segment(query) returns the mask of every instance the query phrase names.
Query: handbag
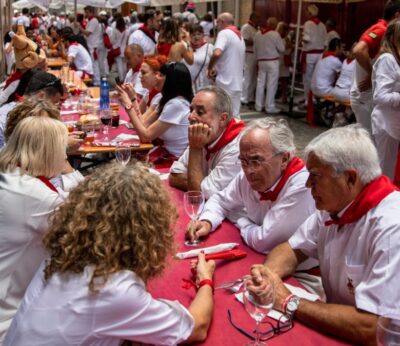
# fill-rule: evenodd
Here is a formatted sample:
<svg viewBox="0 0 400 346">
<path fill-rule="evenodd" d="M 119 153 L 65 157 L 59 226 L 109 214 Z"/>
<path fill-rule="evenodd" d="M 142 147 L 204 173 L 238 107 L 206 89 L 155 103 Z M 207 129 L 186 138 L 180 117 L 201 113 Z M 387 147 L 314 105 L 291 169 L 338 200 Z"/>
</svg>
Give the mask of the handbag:
<svg viewBox="0 0 400 346">
<path fill-rule="evenodd" d="M 103 33 L 103 39 L 104 45 L 106 49 L 112 49 L 112 45 L 109 35 L 107 33 Z"/>
</svg>

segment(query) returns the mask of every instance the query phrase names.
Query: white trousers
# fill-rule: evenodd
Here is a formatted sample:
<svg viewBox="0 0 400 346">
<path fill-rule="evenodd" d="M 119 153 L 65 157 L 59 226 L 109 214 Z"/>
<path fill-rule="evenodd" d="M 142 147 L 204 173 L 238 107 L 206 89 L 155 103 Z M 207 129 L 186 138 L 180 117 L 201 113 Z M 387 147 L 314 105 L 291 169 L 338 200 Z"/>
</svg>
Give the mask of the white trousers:
<svg viewBox="0 0 400 346">
<path fill-rule="evenodd" d="M 243 80 L 242 97 L 241 101 L 245 103 L 254 102 L 255 98 L 256 82 L 256 78 L 257 62 L 254 53 L 245 53 L 244 71 Z"/>
<path fill-rule="evenodd" d="M 395 176 L 395 172 L 398 152 L 399 145 L 399 141 L 391 136 L 384 130 L 381 130 L 375 134 L 374 133 L 374 137 L 378 153 L 380 164 L 383 174 L 389 177 L 393 181 Z"/>
<path fill-rule="evenodd" d="M 311 86 L 311 82 L 314 71 L 315 68 L 321 54 L 320 53 L 317 53 L 313 54 L 307 54 L 306 57 L 306 69 L 304 74 L 303 75 L 303 83 L 305 100 L 305 104 L 307 104 L 308 100 L 308 96 Z"/>
<path fill-rule="evenodd" d="M 368 91 L 366 96 L 370 95 L 370 97 L 363 97 L 366 95 L 358 96 L 350 94 L 351 103 L 351 107 L 355 115 L 357 122 L 360 123 L 371 135 L 372 131 L 371 116 L 373 110 L 373 106 L 372 93 Z"/>
<path fill-rule="evenodd" d="M 256 90 L 256 100 L 255 105 L 257 111 L 261 111 L 264 105 L 267 112 L 275 110 L 275 97 L 278 85 L 279 75 L 279 60 L 274 60 L 270 61 L 259 61 L 258 64 L 257 87 Z M 265 98 L 265 86 L 267 90 Z"/>
<path fill-rule="evenodd" d="M 120 82 L 123 82 L 127 73 L 127 66 L 125 58 L 126 57 L 120 56 L 115 59 L 117 68 L 118 75 Z"/>
<path fill-rule="evenodd" d="M 346 102 L 350 101 L 350 90 L 348 89 L 343 88 L 335 87 L 332 92 L 332 96 L 337 100 L 342 102 Z"/>
<path fill-rule="evenodd" d="M 89 48 L 93 66 L 93 83 L 95 86 L 99 86 L 100 84 L 100 73 L 98 59 L 98 54 L 97 54 L 97 58 L 95 61 L 94 54 L 94 50 L 93 48 Z M 96 48 L 96 53 L 97 53 L 97 49 Z"/>
<path fill-rule="evenodd" d="M 109 68 L 108 64 L 107 59 L 108 50 L 104 47 L 97 49 L 98 61 L 100 74 L 101 76 L 108 75 L 109 73 Z"/>
<path fill-rule="evenodd" d="M 231 98 L 233 113 L 233 117 L 240 119 L 240 113 L 241 99 L 241 95 L 242 91 L 241 90 L 237 91 L 232 91 L 234 90 L 227 89 L 225 85 L 222 85 L 216 81 L 216 86 L 220 87 L 226 91 Z"/>
</svg>

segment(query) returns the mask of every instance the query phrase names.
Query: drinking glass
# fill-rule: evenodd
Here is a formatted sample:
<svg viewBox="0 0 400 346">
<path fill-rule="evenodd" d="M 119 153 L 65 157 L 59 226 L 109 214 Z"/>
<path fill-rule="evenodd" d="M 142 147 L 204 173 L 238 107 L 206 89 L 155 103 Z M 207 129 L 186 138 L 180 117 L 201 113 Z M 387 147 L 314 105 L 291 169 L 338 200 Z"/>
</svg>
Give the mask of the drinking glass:
<svg viewBox="0 0 400 346">
<path fill-rule="evenodd" d="M 205 201 L 204 194 L 200 191 L 188 191 L 184 193 L 184 206 L 186 214 L 191 218 L 191 224 L 194 225 L 197 221 L 204 207 Z M 200 244 L 200 240 L 198 239 L 193 241 L 187 240 L 185 241 L 185 245 L 190 246 L 196 246 Z"/>
<path fill-rule="evenodd" d="M 86 136 L 84 139 L 84 143 L 91 146 L 95 139 L 95 124 L 90 123 L 88 124 L 83 124 L 82 127 L 82 132 L 83 130 L 86 134 Z"/>
<path fill-rule="evenodd" d="M 262 282 L 255 287 L 252 283 L 251 277 L 248 276 L 244 278 L 243 301 L 246 310 L 250 315 L 256 322 L 256 340 L 250 342 L 245 345 L 250 346 L 264 346 L 268 344 L 260 340 L 259 326 L 262 320 L 266 317 L 269 312 L 273 307 L 275 299 L 275 291 L 273 282 L 267 278 L 263 277 Z"/>
<path fill-rule="evenodd" d="M 126 166 L 130 160 L 131 156 L 131 150 L 129 146 L 129 145 L 119 142 L 116 145 L 115 154 L 116 160 L 123 165 Z"/>
<path fill-rule="evenodd" d="M 103 134 L 105 134 L 104 139 L 107 140 L 109 139 L 108 135 L 109 133 L 109 129 L 112 118 L 111 114 L 109 110 L 102 110 L 100 113 L 100 119 L 103 125 Z"/>
<path fill-rule="evenodd" d="M 67 63 L 65 64 L 63 64 L 61 71 L 61 78 L 65 84 L 69 83 L 69 64 Z"/>
<path fill-rule="evenodd" d="M 378 346 L 396 346 L 400 345 L 400 320 L 383 317 L 382 316 L 378 318 L 377 327 L 377 333 L 376 338 Z"/>
</svg>

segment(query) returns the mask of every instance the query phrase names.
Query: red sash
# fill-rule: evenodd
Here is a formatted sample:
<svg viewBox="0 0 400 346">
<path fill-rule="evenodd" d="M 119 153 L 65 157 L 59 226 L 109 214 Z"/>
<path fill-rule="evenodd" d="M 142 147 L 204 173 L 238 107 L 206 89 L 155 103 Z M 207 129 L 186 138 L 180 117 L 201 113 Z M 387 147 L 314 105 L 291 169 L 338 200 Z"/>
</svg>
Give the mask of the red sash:
<svg viewBox="0 0 400 346">
<path fill-rule="evenodd" d="M 263 35 L 269 32 L 270 31 L 274 30 L 267 26 L 263 26 L 261 27 L 260 28 L 261 34 L 263 34 Z"/>
<path fill-rule="evenodd" d="M 146 25 L 142 25 L 139 29 L 140 30 L 156 44 L 157 43 L 155 39 L 155 34 L 151 31 L 150 31 Z"/>
<path fill-rule="evenodd" d="M 238 37 L 241 41 L 241 34 L 239 30 L 233 25 L 229 26 L 228 26 L 224 28 L 224 29 L 233 31 Z"/>
<path fill-rule="evenodd" d="M 309 20 L 313 22 L 317 25 L 319 25 L 320 21 L 320 19 L 314 16 L 310 17 Z"/>
<path fill-rule="evenodd" d="M 368 184 L 363 189 L 344 213 L 341 217 L 332 217 L 332 219 L 325 222 L 325 225 L 328 226 L 334 224 L 341 225 L 350 224 L 357 221 L 363 216 L 371 209 L 375 207 L 387 196 L 394 191 L 400 191 L 395 185 L 394 186 L 388 177 L 384 176 L 380 176 Z"/>
<path fill-rule="evenodd" d="M 326 51 L 322 54 L 322 59 L 329 57 L 329 56 L 336 57 L 336 53 L 332 51 L 328 51 L 330 50 Z"/>
<path fill-rule="evenodd" d="M 170 51 L 173 44 L 172 43 L 168 43 L 162 42 L 163 43 L 158 43 L 157 47 L 157 51 L 159 55 L 163 55 L 168 57 Z"/>
<path fill-rule="evenodd" d="M 58 192 L 55 186 L 51 183 L 49 179 L 43 176 L 39 176 L 35 177 L 42 181 L 45 185 L 53 191 L 57 193 L 58 193 Z"/>
<path fill-rule="evenodd" d="M 210 158 L 211 154 L 213 154 L 217 152 L 224 147 L 238 136 L 241 131 L 245 126 L 245 122 L 239 121 L 234 118 L 232 118 L 229 122 L 225 130 L 222 135 L 218 141 L 213 147 L 209 149 L 207 146 L 205 147 L 206 153 L 206 160 L 208 161 Z"/>
<path fill-rule="evenodd" d="M 12 83 L 15 81 L 20 80 L 23 74 L 20 70 L 16 70 L 16 71 L 12 73 L 6 81 L 4 87 L 3 86 L 3 91 Z"/>
<path fill-rule="evenodd" d="M 296 156 L 290 161 L 290 162 L 283 173 L 281 178 L 274 190 L 265 192 L 259 192 L 260 196 L 260 201 L 267 200 L 274 202 L 277 198 L 282 189 L 285 185 L 290 177 L 299 171 L 304 168 L 305 165 L 303 161 Z"/>
</svg>

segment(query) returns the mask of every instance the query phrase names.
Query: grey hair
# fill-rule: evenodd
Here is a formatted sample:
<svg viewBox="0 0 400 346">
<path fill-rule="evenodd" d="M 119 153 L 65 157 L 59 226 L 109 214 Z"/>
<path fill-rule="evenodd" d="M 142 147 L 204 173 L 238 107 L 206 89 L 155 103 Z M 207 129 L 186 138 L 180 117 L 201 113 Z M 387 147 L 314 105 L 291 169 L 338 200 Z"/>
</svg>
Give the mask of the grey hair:
<svg viewBox="0 0 400 346">
<path fill-rule="evenodd" d="M 214 109 L 218 114 L 226 112 L 228 116 L 229 121 L 232 117 L 233 110 L 232 107 L 232 102 L 230 96 L 226 91 L 219 87 L 215 86 L 206 86 L 199 90 L 198 93 L 201 92 L 209 92 L 214 94 L 215 96 Z"/>
<path fill-rule="evenodd" d="M 294 142 L 294 135 L 287 122 L 285 119 L 277 119 L 273 117 L 267 117 L 251 121 L 242 132 L 241 136 L 242 138 L 251 131 L 256 128 L 267 130 L 269 134 L 271 142 L 272 147 L 274 154 L 279 154 L 287 152 L 290 154 L 290 160 L 295 155 L 296 149 Z"/>
<path fill-rule="evenodd" d="M 310 142 L 305 149 L 304 154 L 306 161 L 310 154 L 314 154 L 319 159 L 333 168 L 337 175 L 351 169 L 356 170 L 362 183 L 366 184 L 382 174 L 379 162 L 377 151 L 368 132 L 359 125 L 349 125 L 344 127 L 331 129 L 319 135 Z"/>
</svg>

